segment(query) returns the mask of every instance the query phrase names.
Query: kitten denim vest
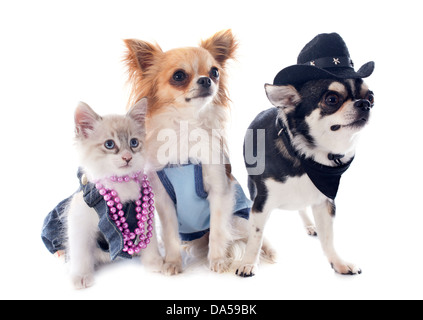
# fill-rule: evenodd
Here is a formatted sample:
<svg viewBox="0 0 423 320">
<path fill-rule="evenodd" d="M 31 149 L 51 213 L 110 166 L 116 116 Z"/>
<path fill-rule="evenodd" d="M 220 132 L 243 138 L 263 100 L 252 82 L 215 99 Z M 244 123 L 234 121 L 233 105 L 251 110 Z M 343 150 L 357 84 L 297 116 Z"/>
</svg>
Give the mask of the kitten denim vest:
<svg viewBox="0 0 423 320">
<path fill-rule="evenodd" d="M 206 192 L 203 186 L 202 169 L 201 165 L 191 165 L 168 167 L 157 173 L 166 190 L 176 206 L 178 218 L 180 237 L 182 241 L 191 241 L 200 238 L 208 232 L 210 227 L 210 210 Z M 132 256 L 122 251 L 124 242 L 122 234 L 116 227 L 109 214 L 109 208 L 93 183 L 84 183 L 82 178 L 83 174 L 80 169 L 77 174 L 80 184 L 79 188 L 76 193 L 83 192 L 83 199 L 89 207 L 94 208 L 99 217 L 99 230 L 97 244 L 103 251 L 110 252 L 111 261 L 118 257 L 131 259 Z M 65 229 L 66 219 L 65 212 L 73 196 L 60 202 L 45 218 L 42 230 L 42 240 L 49 251 L 53 254 L 58 251 L 66 249 L 66 233 Z M 240 185 L 236 182 L 236 203 L 233 214 L 248 220 L 252 203 L 245 195 Z M 137 222 L 134 202 L 130 202 L 124 205 L 123 210 L 130 230 L 134 230 L 137 226 Z"/>
<path fill-rule="evenodd" d="M 180 237 L 182 241 L 192 241 L 200 238 L 208 232 L 210 228 L 210 205 L 207 199 L 208 195 L 204 188 L 202 170 L 202 165 L 189 164 L 180 166 L 169 166 L 158 172 L 157 173 L 160 180 L 175 205 L 178 219 Z M 236 202 L 232 213 L 237 216 L 248 220 L 253 201 L 247 199 L 240 185 L 237 181 L 235 185 L 236 193 Z"/>
<path fill-rule="evenodd" d="M 100 231 L 98 234 L 97 243 L 98 247 L 105 251 L 110 253 L 111 260 L 115 260 L 118 256 L 130 259 L 132 256 L 122 251 L 124 244 L 122 233 L 118 230 L 110 216 L 109 208 L 103 198 L 99 193 L 94 184 L 89 182 L 84 184 L 82 180 L 83 173 L 80 169 L 77 174 L 80 184 L 80 186 L 76 193 L 83 192 L 83 196 L 84 200 L 88 206 L 95 209 L 99 217 L 99 222 L 98 226 Z M 61 250 L 65 250 L 66 240 L 66 232 L 64 226 L 66 222 L 65 212 L 73 196 L 72 196 L 60 202 L 48 215 L 45 219 L 42 231 L 42 239 L 48 250 L 53 254 Z M 124 205 L 122 210 L 125 212 L 125 217 L 131 231 L 138 227 L 137 226 L 136 212 L 135 210 L 136 206 L 135 202 L 129 202 Z"/>
</svg>

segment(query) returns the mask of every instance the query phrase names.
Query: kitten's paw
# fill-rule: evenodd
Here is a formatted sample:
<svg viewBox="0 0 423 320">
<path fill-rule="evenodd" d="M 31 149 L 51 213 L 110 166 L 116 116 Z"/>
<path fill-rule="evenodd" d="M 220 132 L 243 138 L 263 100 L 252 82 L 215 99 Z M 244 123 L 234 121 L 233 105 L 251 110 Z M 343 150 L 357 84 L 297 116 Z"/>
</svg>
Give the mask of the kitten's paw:
<svg viewBox="0 0 423 320">
<path fill-rule="evenodd" d="M 256 273 L 257 268 L 258 270 L 257 264 L 242 264 L 236 271 L 236 275 L 246 278 L 247 277 L 251 277 L 255 275 Z"/>
<path fill-rule="evenodd" d="M 182 274 L 182 264 L 179 262 L 165 262 L 163 265 L 162 269 L 162 273 L 167 276 L 171 276 L 180 274 L 181 272 Z"/>
<path fill-rule="evenodd" d="M 227 260 L 225 259 L 218 259 L 210 261 L 210 269 L 215 272 L 218 273 L 224 273 L 228 271 L 229 269 L 229 265 Z"/>
<path fill-rule="evenodd" d="M 344 275 L 354 275 L 361 274 L 362 272 L 362 270 L 358 267 L 351 263 L 342 262 L 341 260 L 341 262 L 333 263 L 331 263 L 332 268 L 338 273 Z"/>
<path fill-rule="evenodd" d="M 83 289 L 91 287 L 94 283 L 94 278 L 93 274 L 87 274 L 82 276 L 78 275 L 73 275 L 71 278 L 74 288 L 80 290 L 78 289 Z"/>
</svg>

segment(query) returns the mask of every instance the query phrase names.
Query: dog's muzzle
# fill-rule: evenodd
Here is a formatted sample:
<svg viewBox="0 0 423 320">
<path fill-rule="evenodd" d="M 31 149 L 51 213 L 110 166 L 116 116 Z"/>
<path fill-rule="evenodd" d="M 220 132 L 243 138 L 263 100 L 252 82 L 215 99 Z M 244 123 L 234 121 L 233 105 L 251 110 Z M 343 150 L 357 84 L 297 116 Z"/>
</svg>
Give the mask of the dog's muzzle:
<svg viewBox="0 0 423 320">
<path fill-rule="evenodd" d="M 372 107 L 372 106 L 369 100 L 365 99 L 360 99 L 362 100 L 358 100 L 354 103 L 354 107 L 360 108 L 363 111 L 370 111 Z"/>
</svg>

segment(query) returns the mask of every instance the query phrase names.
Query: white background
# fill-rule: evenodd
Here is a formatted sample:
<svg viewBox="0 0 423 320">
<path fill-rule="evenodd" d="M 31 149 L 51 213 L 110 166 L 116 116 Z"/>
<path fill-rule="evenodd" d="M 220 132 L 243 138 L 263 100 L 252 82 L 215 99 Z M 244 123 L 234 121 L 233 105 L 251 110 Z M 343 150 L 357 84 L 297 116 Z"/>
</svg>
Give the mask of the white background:
<svg viewBox="0 0 423 320">
<path fill-rule="evenodd" d="M 0 26 L 1 186 L 2 204 L 0 228 L 0 298 L 55 299 L 123 298 L 158 299 L 422 299 L 423 239 L 421 145 L 423 108 L 421 96 L 423 67 L 421 31 L 423 27 L 420 2 L 416 1 L 248 1 L 164 1 L 160 0 L 148 1 L 15 1 L 0 1 Z M 58 202 L 71 194 L 77 187 L 75 157 L 73 147 L 73 113 L 78 101 L 86 101 L 100 114 L 124 113 L 128 95 L 123 57 L 124 49 L 122 38 L 136 38 L 159 43 L 164 50 L 184 46 L 194 46 L 217 31 L 231 28 L 240 42 L 237 62 L 230 64 L 230 95 L 232 99 L 232 123 L 230 129 L 231 156 L 236 178 L 246 187 L 247 176 L 242 157 L 243 134 L 258 112 L 270 107 L 263 89 L 265 83 L 271 83 L 279 70 L 293 64 L 304 45 L 319 33 L 336 31 L 345 39 L 357 68 L 371 60 L 376 61 L 376 71 L 367 81 L 377 98 L 371 123 L 361 137 L 355 162 L 343 178 L 337 201 L 338 212 L 335 224 L 336 245 L 342 257 L 359 265 L 364 270 L 361 276 L 346 277 L 335 274 L 323 255 L 318 240 L 306 236 L 297 213 L 274 211 L 265 232 L 279 252 L 279 264 L 262 266 L 260 274 L 250 279 L 241 279 L 231 274 L 215 275 L 204 265 L 189 264 L 184 274 L 170 278 L 147 272 L 138 261 L 124 261 L 101 268 L 96 275 L 96 286 L 84 291 L 72 290 L 65 267 L 47 251 L 40 238 L 43 219 Z"/>
</svg>

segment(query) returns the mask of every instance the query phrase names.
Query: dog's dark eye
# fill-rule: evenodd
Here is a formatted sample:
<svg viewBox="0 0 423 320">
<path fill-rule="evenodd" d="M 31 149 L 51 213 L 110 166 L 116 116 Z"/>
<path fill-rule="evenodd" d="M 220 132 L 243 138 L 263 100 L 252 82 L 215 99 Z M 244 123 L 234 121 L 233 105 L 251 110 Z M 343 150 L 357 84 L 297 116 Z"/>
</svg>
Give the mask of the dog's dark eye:
<svg viewBox="0 0 423 320">
<path fill-rule="evenodd" d="M 112 140 L 107 140 L 104 144 L 105 148 L 109 150 L 114 149 L 115 145 L 115 142 Z"/>
<path fill-rule="evenodd" d="M 177 82 L 181 82 L 185 80 L 186 80 L 187 76 L 185 72 L 181 70 L 176 71 L 173 75 L 173 80 Z"/>
<path fill-rule="evenodd" d="M 210 76 L 216 79 L 218 79 L 220 75 L 218 69 L 215 67 L 213 67 L 210 72 Z"/>
<path fill-rule="evenodd" d="M 366 98 L 371 104 L 373 107 L 375 100 L 373 92 L 369 92 Z"/>
<path fill-rule="evenodd" d="M 327 106 L 330 107 L 335 108 L 333 107 L 338 107 L 343 103 L 343 99 L 337 93 L 333 92 L 330 92 L 326 94 L 324 101 Z"/>
</svg>

